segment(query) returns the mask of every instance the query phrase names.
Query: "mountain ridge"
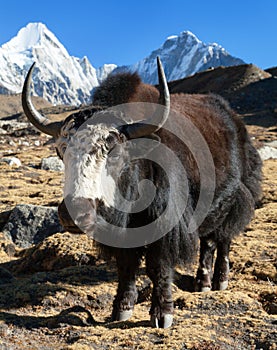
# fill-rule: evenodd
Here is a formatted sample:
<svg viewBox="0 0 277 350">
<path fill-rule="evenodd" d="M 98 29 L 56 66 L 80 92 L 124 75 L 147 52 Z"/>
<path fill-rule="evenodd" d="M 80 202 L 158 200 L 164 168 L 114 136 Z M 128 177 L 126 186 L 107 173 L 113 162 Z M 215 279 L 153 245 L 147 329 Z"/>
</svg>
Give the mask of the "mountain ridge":
<svg viewBox="0 0 277 350">
<path fill-rule="evenodd" d="M 236 113 L 243 116 L 244 121 L 248 124 L 253 124 L 263 126 L 272 126 L 277 124 L 277 104 L 276 100 L 277 92 L 277 79 L 271 72 L 263 70 L 252 64 L 245 64 L 243 65 L 228 67 L 219 67 L 196 73 L 194 75 L 181 79 L 172 81 L 168 83 L 170 93 L 187 93 L 192 94 L 196 93 L 207 94 L 212 93 L 219 94 L 227 100 Z M 21 104 L 21 94 L 16 95 L 0 95 L 0 119 L 9 120 L 26 121 Z M 61 105 L 53 106 L 48 102 L 40 97 L 33 97 L 33 101 L 37 109 L 52 119 L 57 120 L 63 119 L 69 114 L 74 112 L 80 108 L 87 108 L 87 106 L 75 106 Z"/>
<path fill-rule="evenodd" d="M 137 71 L 145 83 L 157 84 L 156 61 L 156 57 L 159 56 L 164 66 L 166 76 L 168 81 L 177 80 L 205 70 L 211 67 L 240 65 L 246 63 L 242 60 L 231 56 L 221 45 L 214 43 L 210 44 L 206 44 L 201 41 L 190 31 L 183 31 L 177 36 L 170 36 L 165 41 L 158 49 L 152 51 L 150 55 L 131 66 L 119 67 L 114 72 L 125 70 Z"/>
<path fill-rule="evenodd" d="M 34 89 L 34 94 L 44 98 L 53 104 L 60 104 L 77 105 L 90 103 L 94 88 L 111 73 L 115 73 L 119 71 L 137 71 L 144 82 L 152 84 L 157 83 L 156 58 L 159 55 L 163 63 L 168 81 L 179 79 L 206 69 L 210 67 L 236 65 L 244 63 L 241 59 L 232 56 L 218 44 L 206 44 L 201 41 L 192 33 L 188 31 L 181 32 L 178 36 L 169 36 L 158 49 L 152 51 L 149 55 L 133 65 L 117 67 L 113 64 L 106 64 L 97 69 L 93 67 L 86 56 L 80 58 L 70 55 L 64 46 L 50 30 L 42 23 L 30 23 L 25 27 L 21 28 L 16 36 L 0 47 L 0 94 L 11 94 L 20 93 L 23 85 L 24 79 L 29 68 L 33 62 L 37 62 L 33 75 Z"/>
</svg>

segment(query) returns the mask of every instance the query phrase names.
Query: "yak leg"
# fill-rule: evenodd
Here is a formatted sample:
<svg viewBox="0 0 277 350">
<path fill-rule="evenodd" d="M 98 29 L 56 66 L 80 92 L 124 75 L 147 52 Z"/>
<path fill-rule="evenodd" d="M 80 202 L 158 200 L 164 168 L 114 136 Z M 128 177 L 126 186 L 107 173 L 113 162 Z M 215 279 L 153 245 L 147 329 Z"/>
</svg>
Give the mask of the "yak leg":
<svg viewBox="0 0 277 350">
<path fill-rule="evenodd" d="M 229 258 L 230 242 L 231 241 L 228 240 L 224 241 L 218 242 L 217 247 L 217 256 L 215 264 L 213 280 L 213 290 L 224 290 L 226 289 L 228 285 L 229 265 Z"/>
<path fill-rule="evenodd" d="M 211 238 L 207 237 L 202 237 L 200 240 L 200 254 L 199 265 L 196 278 L 196 291 L 207 292 L 205 291 L 210 291 L 212 288 L 212 282 L 214 253 L 217 246 L 216 243 Z"/>
<path fill-rule="evenodd" d="M 166 263 L 163 259 L 162 255 L 158 252 L 159 250 L 148 248 L 146 259 L 146 271 L 153 284 L 152 296 L 150 313 L 151 317 L 151 326 L 158 328 L 167 328 L 171 326 L 173 321 L 173 302 L 172 297 L 171 284 L 173 276 L 173 268 Z"/>
<path fill-rule="evenodd" d="M 229 263 L 229 256 L 230 242 L 229 240 L 216 242 L 209 238 L 204 237 L 200 239 L 200 254 L 199 267 L 197 272 L 196 283 L 196 290 L 203 292 L 213 290 L 225 290 L 228 285 Z M 217 255 L 214 268 L 214 274 L 213 271 L 213 267 L 214 253 L 216 248 L 217 250 Z"/>
<path fill-rule="evenodd" d="M 117 293 L 113 303 L 112 321 L 125 321 L 129 319 L 132 315 L 135 303 L 136 303 L 138 294 L 137 295 L 136 282 L 136 274 L 138 270 L 140 263 L 141 257 L 138 252 L 131 249 L 123 249 L 117 252 L 116 259 L 118 271 L 118 284 Z"/>
</svg>

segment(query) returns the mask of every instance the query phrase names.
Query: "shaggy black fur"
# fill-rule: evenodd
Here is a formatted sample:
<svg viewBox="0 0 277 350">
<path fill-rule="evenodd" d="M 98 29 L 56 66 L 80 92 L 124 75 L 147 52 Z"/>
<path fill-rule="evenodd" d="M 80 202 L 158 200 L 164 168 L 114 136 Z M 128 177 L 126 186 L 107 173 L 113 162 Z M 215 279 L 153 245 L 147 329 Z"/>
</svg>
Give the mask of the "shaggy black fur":
<svg viewBox="0 0 277 350">
<path fill-rule="evenodd" d="M 223 99 L 214 95 L 197 95 L 177 94 L 171 96 L 171 108 L 178 113 L 170 115 L 170 121 L 178 129 L 183 128 L 185 118 L 191 120 L 206 140 L 214 160 L 216 179 L 216 187 L 212 205 L 204 221 L 195 232 L 188 233 L 188 225 L 198 200 L 200 189 L 199 174 L 196 163 L 188 148 L 177 137 L 166 130 L 162 129 L 157 134 L 163 144 L 170 148 L 179 158 L 187 172 L 188 200 L 186 208 L 177 225 L 160 239 L 143 247 L 127 249 L 98 245 L 104 256 L 116 258 L 119 280 L 117 294 L 114 300 L 112 318 L 118 320 L 127 318 L 126 313 L 132 310 L 137 300 L 137 293 L 135 283 L 136 276 L 142 257 L 145 256 L 147 273 L 153 283 L 152 303 L 150 312 L 152 321 L 162 327 L 170 325 L 167 317 L 173 313 L 173 306 L 171 288 L 174 267 L 178 264 L 191 263 L 197 254 L 197 242 L 200 237 L 200 259 L 196 282 L 196 288 L 203 291 L 209 289 L 225 289 L 227 285 L 229 268 L 228 258 L 231 241 L 249 222 L 253 214 L 255 202 L 260 198 L 261 161 L 256 150 L 252 145 L 244 125 L 234 114 Z M 102 203 L 98 203 L 97 213 L 110 222 L 120 227 L 133 227 L 142 226 L 152 222 L 162 214 L 168 202 L 170 177 L 174 178 L 181 190 L 185 182 L 173 165 L 170 173 L 165 174 L 160 166 L 148 160 L 139 160 L 126 165 L 120 179 L 121 191 L 125 198 L 131 200 L 136 199 L 138 195 L 138 183 L 143 179 L 149 179 L 156 187 L 156 196 L 151 205 L 140 213 L 130 215 L 113 209 L 107 209 Z M 93 103 L 104 109 L 118 104 L 137 101 L 149 97 L 149 103 L 158 97 L 158 91 L 151 86 L 142 84 L 137 74 L 121 74 L 107 79 L 95 92 Z M 95 109 L 75 114 L 68 118 L 74 118 L 76 128 L 89 116 L 93 115 Z M 61 216 L 66 217 L 66 209 L 64 205 L 60 211 Z M 158 225 L 150 235 L 159 234 Z M 213 274 L 213 262 L 215 249 L 217 253 Z M 157 157 L 163 157 L 162 151 Z M 152 152 L 159 152 L 158 147 Z"/>
</svg>

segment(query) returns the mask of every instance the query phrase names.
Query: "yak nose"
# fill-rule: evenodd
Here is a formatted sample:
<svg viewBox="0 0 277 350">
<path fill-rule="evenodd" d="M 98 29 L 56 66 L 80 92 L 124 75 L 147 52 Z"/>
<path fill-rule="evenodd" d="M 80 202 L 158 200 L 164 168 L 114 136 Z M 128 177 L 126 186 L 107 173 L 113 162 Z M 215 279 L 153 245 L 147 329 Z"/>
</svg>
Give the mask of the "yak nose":
<svg viewBox="0 0 277 350">
<path fill-rule="evenodd" d="M 74 198 L 70 196 L 66 196 L 62 202 L 59 206 L 58 211 L 60 220 L 65 229 L 71 232 L 78 233 L 82 232 L 87 233 L 91 233 L 93 232 L 96 220 L 96 211 L 94 201 L 89 199 L 80 197 L 78 198 Z"/>
</svg>

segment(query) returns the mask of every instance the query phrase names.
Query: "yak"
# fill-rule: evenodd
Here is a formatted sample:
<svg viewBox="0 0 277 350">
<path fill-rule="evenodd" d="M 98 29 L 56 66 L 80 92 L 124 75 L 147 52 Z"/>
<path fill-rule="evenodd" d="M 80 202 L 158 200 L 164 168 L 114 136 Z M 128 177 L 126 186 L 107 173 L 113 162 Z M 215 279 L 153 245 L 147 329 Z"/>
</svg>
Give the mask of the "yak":
<svg viewBox="0 0 277 350">
<path fill-rule="evenodd" d="M 65 165 L 64 198 L 58 208 L 59 218 L 66 231 L 77 233 L 86 233 L 94 238 L 103 256 L 108 259 L 115 258 L 118 272 L 118 287 L 113 303 L 112 320 L 125 321 L 131 317 L 137 298 L 136 279 L 142 259 L 145 259 L 146 272 L 153 284 L 150 313 L 150 322 L 153 327 L 169 328 L 173 321 L 173 303 L 171 286 L 175 267 L 180 264 L 191 264 L 199 255 L 199 265 L 195 280 L 195 291 L 222 290 L 227 289 L 229 268 L 229 252 L 232 239 L 242 231 L 252 218 L 256 202 L 260 199 L 261 160 L 251 141 L 244 124 L 222 97 L 214 94 L 170 94 L 161 61 L 157 57 L 158 87 L 143 83 L 137 73 L 129 72 L 111 74 L 96 89 L 93 95 L 92 104 L 70 115 L 63 121 L 52 121 L 36 110 L 31 100 L 31 78 L 34 67 L 33 63 L 26 77 L 22 93 L 22 105 L 27 118 L 37 129 L 55 138 L 57 152 Z M 200 241 L 200 253 L 197 247 Z"/>
</svg>

